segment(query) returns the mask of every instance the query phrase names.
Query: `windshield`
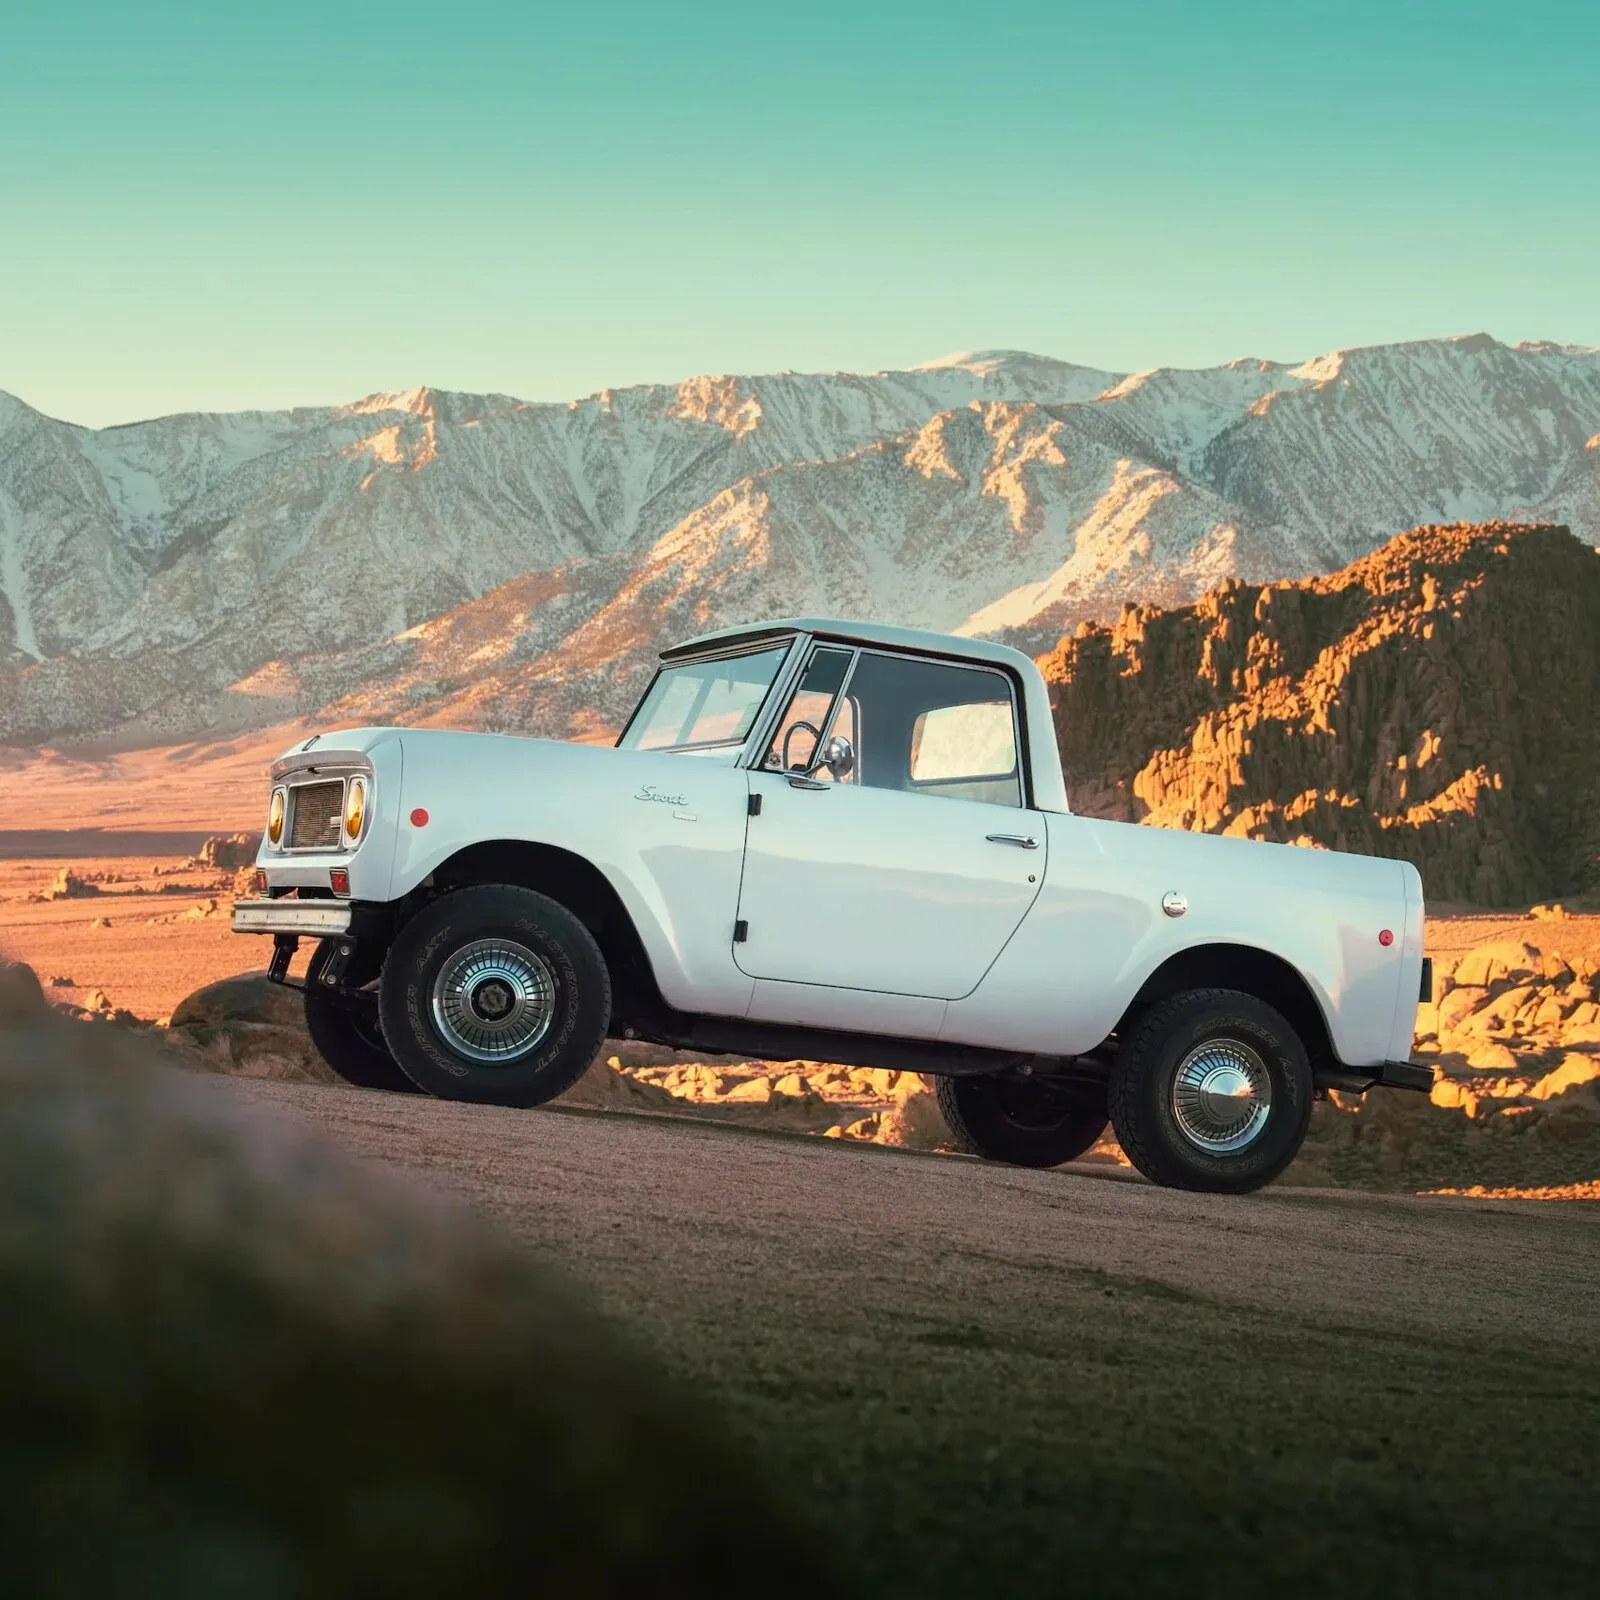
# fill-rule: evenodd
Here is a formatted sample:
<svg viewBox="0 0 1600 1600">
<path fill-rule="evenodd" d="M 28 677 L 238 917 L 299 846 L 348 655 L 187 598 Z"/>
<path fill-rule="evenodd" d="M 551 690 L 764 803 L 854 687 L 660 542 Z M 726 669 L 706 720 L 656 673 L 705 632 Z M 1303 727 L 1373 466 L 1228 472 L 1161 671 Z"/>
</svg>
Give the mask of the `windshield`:
<svg viewBox="0 0 1600 1600">
<path fill-rule="evenodd" d="M 681 751 L 744 743 L 789 649 L 788 643 L 751 653 L 666 667 L 659 672 L 620 740 L 620 748 Z"/>
</svg>

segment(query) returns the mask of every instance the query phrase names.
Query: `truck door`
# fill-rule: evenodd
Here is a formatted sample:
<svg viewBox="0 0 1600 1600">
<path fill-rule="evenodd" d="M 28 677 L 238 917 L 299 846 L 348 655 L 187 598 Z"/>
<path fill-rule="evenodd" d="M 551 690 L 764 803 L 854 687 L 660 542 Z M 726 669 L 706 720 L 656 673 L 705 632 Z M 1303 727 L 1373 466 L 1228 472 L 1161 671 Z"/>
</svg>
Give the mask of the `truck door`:
<svg viewBox="0 0 1600 1600">
<path fill-rule="evenodd" d="M 1042 815 L 1026 807 L 1014 686 L 999 670 L 879 651 L 819 645 L 761 763 L 750 774 L 751 814 L 748 821 L 734 960 L 752 978 L 949 1000 L 971 993 L 1011 937 L 1039 892 L 1049 843 Z M 829 745 L 845 756 L 830 769 L 815 759 Z"/>
</svg>

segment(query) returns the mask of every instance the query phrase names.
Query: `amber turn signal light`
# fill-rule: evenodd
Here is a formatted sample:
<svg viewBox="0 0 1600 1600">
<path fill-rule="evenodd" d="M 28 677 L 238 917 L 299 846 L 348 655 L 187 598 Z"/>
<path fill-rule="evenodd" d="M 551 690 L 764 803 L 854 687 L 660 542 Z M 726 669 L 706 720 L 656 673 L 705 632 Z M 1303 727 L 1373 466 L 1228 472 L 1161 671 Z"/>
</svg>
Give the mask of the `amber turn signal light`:
<svg viewBox="0 0 1600 1600">
<path fill-rule="evenodd" d="M 282 788 L 273 790 L 270 803 L 267 833 L 270 843 L 275 846 L 281 841 L 284 827 L 286 807 L 286 794 Z"/>
</svg>

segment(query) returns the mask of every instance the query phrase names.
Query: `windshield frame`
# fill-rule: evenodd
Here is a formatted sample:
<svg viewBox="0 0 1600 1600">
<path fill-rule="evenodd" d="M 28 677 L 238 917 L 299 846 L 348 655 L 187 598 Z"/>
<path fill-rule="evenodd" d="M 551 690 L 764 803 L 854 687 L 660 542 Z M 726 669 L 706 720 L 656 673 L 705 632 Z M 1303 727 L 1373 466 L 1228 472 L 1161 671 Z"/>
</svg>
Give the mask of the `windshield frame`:
<svg viewBox="0 0 1600 1600">
<path fill-rule="evenodd" d="M 784 653 L 746 734 L 742 739 L 711 741 L 687 745 L 659 745 L 638 752 L 648 754 L 673 754 L 698 756 L 711 751 L 743 751 L 760 732 L 768 719 L 775 695 L 786 691 L 795 666 L 801 635 L 792 634 L 758 637 L 731 642 L 723 648 L 659 663 L 617 736 L 614 748 L 638 749 L 624 744 L 659 681 L 667 672 L 747 656 L 762 654 L 781 648 Z"/>
</svg>

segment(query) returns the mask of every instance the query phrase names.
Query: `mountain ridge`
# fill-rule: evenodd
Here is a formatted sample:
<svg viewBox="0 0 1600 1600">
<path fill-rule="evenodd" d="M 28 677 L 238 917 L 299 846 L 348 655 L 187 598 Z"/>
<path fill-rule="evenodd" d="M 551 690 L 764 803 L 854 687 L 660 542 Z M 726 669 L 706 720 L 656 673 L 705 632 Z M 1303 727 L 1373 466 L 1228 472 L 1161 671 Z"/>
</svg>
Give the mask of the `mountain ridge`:
<svg viewBox="0 0 1600 1600">
<path fill-rule="evenodd" d="M 662 635 L 806 607 L 999 636 L 1039 649 L 1082 620 L 1114 617 L 1126 600 L 1180 604 L 1226 580 L 1295 579 L 1339 568 L 1405 527 L 1460 518 L 1562 520 L 1590 544 L 1600 538 L 1600 352 L 1546 343 L 1510 346 L 1475 335 L 1335 352 L 1293 365 L 1250 358 L 1214 368 L 1112 373 L 1016 351 L 963 352 L 911 369 L 868 374 L 708 375 L 549 403 L 428 388 L 379 392 L 341 406 L 171 417 L 95 430 L 57 421 L 0 396 L 0 740 L 30 745 L 141 729 L 182 736 L 289 704 L 250 685 L 294 682 L 297 714 L 362 703 L 429 717 L 489 707 L 525 731 L 560 732 L 617 716 Z M 606 669 L 587 692 L 574 685 L 576 664 Z M 440 641 L 479 636 L 473 660 Z"/>
</svg>

